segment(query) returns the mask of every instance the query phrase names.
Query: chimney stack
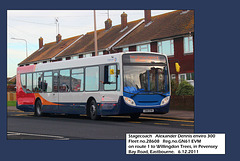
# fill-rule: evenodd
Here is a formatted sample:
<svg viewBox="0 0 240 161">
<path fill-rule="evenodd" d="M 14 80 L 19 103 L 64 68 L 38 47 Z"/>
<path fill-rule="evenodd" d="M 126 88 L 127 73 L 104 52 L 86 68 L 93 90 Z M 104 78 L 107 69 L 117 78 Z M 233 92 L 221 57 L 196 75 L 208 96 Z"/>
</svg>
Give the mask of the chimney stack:
<svg viewBox="0 0 240 161">
<path fill-rule="evenodd" d="M 105 22 L 105 30 L 107 30 L 111 28 L 112 26 L 112 21 L 109 17 Z"/>
<path fill-rule="evenodd" d="M 39 39 L 39 48 L 40 50 L 43 46 L 43 38 L 41 36 Z"/>
<path fill-rule="evenodd" d="M 144 10 L 145 16 L 145 25 L 147 25 L 150 21 L 151 23 L 151 10 Z"/>
<path fill-rule="evenodd" d="M 56 37 L 56 43 L 60 42 L 62 38 L 62 37 L 59 33 Z"/>
<path fill-rule="evenodd" d="M 127 25 L 127 15 L 124 11 L 121 15 L 121 30 L 123 30 Z"/>
</svg>

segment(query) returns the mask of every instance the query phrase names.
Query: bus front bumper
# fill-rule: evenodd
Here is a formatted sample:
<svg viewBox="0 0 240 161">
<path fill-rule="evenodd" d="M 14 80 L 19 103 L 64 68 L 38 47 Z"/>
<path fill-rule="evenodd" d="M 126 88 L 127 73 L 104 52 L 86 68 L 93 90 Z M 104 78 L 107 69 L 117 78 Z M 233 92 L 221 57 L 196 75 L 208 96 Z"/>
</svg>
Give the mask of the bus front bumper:
<svg viewBox="0 0 240 161">
<path fill-rule="evenodd" d="M 133 106 L 126 104 L 123 98 L 123 96 L 122 95 L 119 99 L 117 103 L 100 103 L 99 106 L 100 109 L 99 112 L 100 115 L 126 115 L 134 113 L 143 113 L 160 114 L 164 114 L 169 112 L 170 100 L 166 105 L 162 106 Z"/>
</svg>

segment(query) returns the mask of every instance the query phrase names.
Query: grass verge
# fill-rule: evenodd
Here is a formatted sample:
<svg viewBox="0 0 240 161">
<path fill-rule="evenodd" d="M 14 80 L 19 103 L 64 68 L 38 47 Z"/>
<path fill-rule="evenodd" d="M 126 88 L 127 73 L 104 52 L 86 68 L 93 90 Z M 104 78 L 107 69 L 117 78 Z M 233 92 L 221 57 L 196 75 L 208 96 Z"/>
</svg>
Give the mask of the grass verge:
<svg viewBox="0 0 240 161">
<path fill-rule="evenodd" d="M 16 106 L 16 101 L 7 101 L 7 106 Z"/>
</svg>

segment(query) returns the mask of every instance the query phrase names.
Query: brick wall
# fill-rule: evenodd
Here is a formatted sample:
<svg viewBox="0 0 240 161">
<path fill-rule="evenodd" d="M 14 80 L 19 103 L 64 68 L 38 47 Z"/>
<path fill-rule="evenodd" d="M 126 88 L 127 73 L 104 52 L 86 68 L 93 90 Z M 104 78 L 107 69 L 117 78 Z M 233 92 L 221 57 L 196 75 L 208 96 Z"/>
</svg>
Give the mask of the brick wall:
<svg viewBox="0 0 240 161">
<path fill-rule="evenodd" d="M 173 95 L 175 96 L 171 96 L 170 106 L 170 110 L 183 110 L 194 111 L 194 96 L 177 96 Z"/>
</svg>

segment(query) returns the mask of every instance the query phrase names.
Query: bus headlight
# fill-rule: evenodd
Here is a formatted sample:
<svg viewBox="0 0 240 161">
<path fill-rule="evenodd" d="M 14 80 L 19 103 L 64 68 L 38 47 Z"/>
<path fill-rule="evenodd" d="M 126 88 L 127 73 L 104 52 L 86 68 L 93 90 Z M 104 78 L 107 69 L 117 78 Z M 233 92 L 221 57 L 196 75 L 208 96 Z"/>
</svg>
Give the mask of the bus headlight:
<svg viewBox="0 0 240 161">
<path fill-rule="evenodd" d="M 170 99 L 170 96 L 165 97 L 163 100 L 162 100 L 160 105 L 162 106 L 168 103 Z"/>
<path fill-rule="evenodd" d="M 133 99 L 127 97 L 123 97 L 125 102 L 126 103 L 133 106 L 137 106 L 136 105 Z"/>
</svg>

